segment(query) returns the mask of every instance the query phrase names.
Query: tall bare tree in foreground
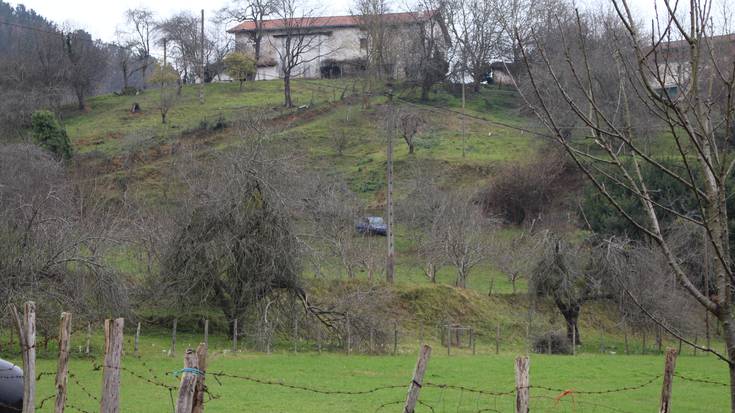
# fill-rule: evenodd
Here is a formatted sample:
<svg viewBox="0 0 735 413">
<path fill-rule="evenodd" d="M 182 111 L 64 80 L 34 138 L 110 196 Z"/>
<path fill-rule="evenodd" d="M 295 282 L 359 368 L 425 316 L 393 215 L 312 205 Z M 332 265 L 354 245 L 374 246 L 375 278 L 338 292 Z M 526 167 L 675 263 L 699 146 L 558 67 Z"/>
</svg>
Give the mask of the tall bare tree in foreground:
<svg viewBox="0 0 735 413">
<path fill-rule="evenodd" d="M 732 38 L 717 36 L 718 16 L 711 16 L 713 1 L 691 0 L 684 5 L 668 0 L 657 2 L 663 15 L 653 22 L 650 34 L 637 24 L 628 0 L 613 0 L 614 15 L 603 18 L 577 12 L 569 20 L 552 19 L 551 24 L 559 39 L 565 59 L 555 61 L 538 36 L 533 36 L 534 47 L 527 47 L 517 35 L 526 69 L 526 99 L 538 117 L 599 191 L 620 214 L 658 246 L 680 286 L 721 324 L 726 352 L 693 343 L 661 319 L 649 314 L 666 331 L 701 350 L 714 354 L 728 364 L 730 375 L 731 411 L 735 413 L 735 316 L 733 312 L 733 266 L 727 201 L 734 193 L 726 184 L 735 167 L 735 156 L 731 144 L 735 114 L 735 68 L 732 64 Z M 672 232 L 661 224 L 660 217 L 663 213 L 675 214 L 678 220 L 700 227 L 706 240 L 705 244 L 715 258 L 712 267 L 715 283 L 706 290 L 696 282 L 703 275 L 683 265 L 680 253 L 672 247 Z M 679 210 L 658 202 L 661 195 L 642 175 L 642 165 L 655 168 L 689 191 L 697 202 L 694 210 Z M 648 133 L 675 152 L 681 163 L 681 171 L 664 167 L 645 144 Z M 644 219 L 638 219 L 607 189 L 609 185 L 624 186 L 637 202 L 634 207 L 647 211 Z M 606 71 L 594 59 L 596 50 L 605 49 L 617 74 L 611 91 L 610 84 L 598 82 L 598 74 Z M 646 114 L 647 121 L 661 126 L 658 132 L 637 128 L 631 107 Z M 561 105 L 582 123 L 582 129 L 567 130 L 557 109 Z M 605 102 L 605 95 L 612 92 L 619 98 L 613 102 Z M 636 292 L 626 291 L 635 300 Z"/>
</svg>

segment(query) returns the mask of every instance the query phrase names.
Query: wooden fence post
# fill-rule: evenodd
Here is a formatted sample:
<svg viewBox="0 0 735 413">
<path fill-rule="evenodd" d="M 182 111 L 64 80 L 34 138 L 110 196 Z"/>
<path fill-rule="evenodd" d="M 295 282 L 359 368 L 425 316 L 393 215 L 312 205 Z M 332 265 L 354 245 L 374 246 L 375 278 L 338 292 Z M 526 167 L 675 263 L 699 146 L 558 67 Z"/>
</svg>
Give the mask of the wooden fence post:
<svg viewBox="0 0 735 413">
<path fill-rule="evenodd" d="M 177 318 L 173 318 L 172 334 L 172 338 L 171 351 L 170 356 L 175 356 L 176 351 L 177 327 Z"/>
<path fill-rule="evenodd" d="M 208 347 L 206 343 L 200 343 L 197 348 L 196 352 L 198 363 L 198 368 L 201 373 L 197 376 L 196 389 L 193 404 L 192 413 L 204 413 L 205 380 L 205 376 L 207 368 L 207 359 Z"/>
<path fill-rule="evenodd" d="M 204 322 L 204 342 L 208 347 L 208 341 L 209 327 L 209 323 L 208 319 L 205 319 Z"/>
<path fill-rule="evenodd" d="M 374 330 L 372 326 L 370 326 L 369 333 L 369 352 L 370 354 L 374 354 Z"/>
<path fill-rule="evenodd" d="M 57 371 L 55 385 L 56 389 L 55 406 L 55 413 L 63 413 L 64 411 L 67 393 L 68 365 L 70 346 L 71 326 L 72 314 L 67 312 L 62 312 L 61 317 L 59 335 L 59 353 Z"/>
<path fill-rule="evenodd" d="M 451 332 L 451 328 L 448 324 L 446 327 L 447 331 L 447 355 L 450 356 L 451 354 L 451 339 L 452 341 Z"/>
<path fill-rule="evenodd" d="M 475 343 L 476 339 L 475 335 L 474 330 L 472 327 L 470 330 L 470 343 L 472 347 L 472 354 L 475 355 L 476 355 L 476 347 Z"/>
<path fill-rule="evenodd" d="M 91 322 L 88 322 L 87 331 L 86 343 L 85 348 L 85 355 L 89 355 L 90 353 L 91 329 L 92 330 L 91 326 Z"/>
<path fill-rule="evenodd" d="M 413 413 L 418 400 L 420 391 L 423 384 L 423 379 L 431 353 L 431 347 L 427 345 L 422 345 L 412 380 L 410 384 L 404 408 L 404 413 Z"/>
<path fill-rule="evenodd" d="M 646 354 L 647 351 L 646 346 L 646 332 L 645 327 L 644 330 L 642 332 L 642 345 L 641 354 Z"/>
<path fill-rule="evenodd" d="M 318 353 L 321 354 L 322 350 L 322 339 L 321 326 L 317 326 L 317 345 Z"/>
<path fill-rule="evenodd" d="M 515 413 L 529 413 L 529 387 L 530 383 L 529 374 L 530 359 L 526 356 L 521 356 L 516 358 L 515 366 L 516 380 L 516 402 Z"/>
<path fill-rule="evenodd" d="M 663 378 L 663 383 L 661 397 L 660 413 L 670 413 L 671 409 L 670 404 L 671 404 L 672 386 L 675 367 L 676 362 L 677 352 L 675 349 L 668 349 L 665 358 L 665 366 Z"/>
<path fill-rule="evenodd" d="M 394 338 L 393 355 L 395 355 L 397 354 L 398 342 L 398 325 L 397 321 L 394 321 Z"/>
<path fill-rule="evenodd" d="M 350 324 L 349 313 L 347 313 L 346 316 L 346 335 L 347 333 L 346 342 L 346 351 L 347 355 L 350 355 L 351 351 L 351 328 Z"/>
<path fill-rule="evenodd" d="M 605 352 L 605 335 L 604 326 L 601 330 L 601 334 L 600 347 L 599 349 L 601 354 Z"/>
<path fill-rule="evenodd" d="M 137 325 L 136 332 L 134 340 L 134 354 L 137 356 L 139 352 L 139 339 L 141 328 L 141 322 L 138 322 Z"/>
<path fill-rule="evenodd" d="M 182 373 L 182 377 L 175 412 L 178 413 L 192 413 L 193 406 L 196 389 L 198 374 L 196 372 L 198 369 L 198 359 L 197 355 L 193 349 L 189 348 L 185 351 L 184 362 L 184 370 Z"/>
<path fill-rule="evenodd" d="M 120 409 L 120 369 L 123 341 L 123 336 L 124 318 L 120 318 L 113 320 L 109 319 L 105 320 L 104 326 L 105 342 L 105 353 L 103 369 L 103 374 L 102 395 L 100 401 L 100 409 L 101 413 L 119 413 Z"/>
<path fill-rule="evenodd" d="M 23 318 L 21 318 L 15 306 L 11 308 L 16 322 L 19 333 L 19 343 L 22 351 L 24 379 L 23 404 L 22 413 L 33 413 L 35 410 L 35 398 L 36 370 L 35 365 L 36 357 L 36 343 L 35 302 L 29 301 L 24 304 Z"/>
<path fill-rule="evenodd" d="M 497 322 L 496 337 L 496 341 L 495 345 L 496 349 L 496 355 L 499 354 L 500 344 L 501 333 L 500 326 L 500 321 Z"/>
<path fill-rule="evenodd" d="M 573 356 L 576 355 L 576 340 L 577 342 L 576 333 L 576 328 L 574 325 L 572 328 L 572 354 Z"/>
<path fill-rule="evenodd" d="M 233 322 L 233 326 L 232 349 L 233 352 L 237 352 L 237 348 L 238 324 L 238 320 L 236 317 Z"/>
<path fill-rule="evenodd" d="M 294 353 L 298 353 L 298 317 L 294 311 L 294 324 L 293 328 L 294 328 L 293 335 L 294 345 L 293 343 Z"/>
<path fill-rule="evenodd" d="M 693 356 L 697 356 L 697 347 L 698 337 L 696 334 L 694 340 L 693 352 Z"/>
<path fill-rule="evenodd" d="M 629 353 L 628 331 L 626 325 L 623 326 L 624 332 L 624 344 L 625 354 L 628 355 Z"/>
</svg>

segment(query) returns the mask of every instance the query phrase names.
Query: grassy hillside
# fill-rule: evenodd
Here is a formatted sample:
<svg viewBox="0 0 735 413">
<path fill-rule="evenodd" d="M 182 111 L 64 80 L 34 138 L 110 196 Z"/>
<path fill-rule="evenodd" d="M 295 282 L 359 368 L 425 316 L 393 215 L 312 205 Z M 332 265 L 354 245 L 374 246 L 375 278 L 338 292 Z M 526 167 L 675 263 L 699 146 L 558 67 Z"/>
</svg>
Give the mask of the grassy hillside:
<svg viewBox="0 0 735 413">
<path fill-rule="evenodd" d="M 62 114 L 74 148 L 78 167 L 108 187 L 111 198 L 118 197 L 124 189 L 128 195 L 154 203 L 163 203 L 172 186 L 171 166 L 184 148 L 202 157 L 211 152 L 231 150 L 243 142 L 237 125 L 240 120 L 256 117 L 277 126 L 276 135 L 267 143 L 303 159 L 309 167 L 328 175 L 339 175 L 377 214 L 382 210 L 385 198 L 386 128 L 381 115 L 386 111 L 387 97 L 377 94 L 369 100 L 369 107 L 358 95 L 360 87 L 350 81 L 332 81 L 300 80 L 294 82 L 295 102 L 300 108 L 286 109 L 281 106 L 282 84 L 278 81 L 264 81 L 247 84 L 242 93 L 236 84 L 206 84 L 204 106 L 198 103 L 198 86 L 184 86 L 180 99 L 169 113 L 169 124 L 161 126 L 157 90 L 150 89 L 137 96 L 101 96 L 90 99 L 88 111 L 80 112 L 71 108 Z M 493 123 L 528 126 L 528 120 L 518 116 L 519 99 L 513 90 L 488 88 L 468 99 L 466 112 L 473 117 L 464 124 L 466 157 L 462 157 L 462 125 L 456 113 L 461 106 L 461 99 L 439 88 L 429 102 L 418 102 L 412 89 L 400 90 L 394 102 L 399 111 L 412 111 L 420 114 L 425 121 L 417 137 L 415 154 L 409 154 L 407 146 L 399 136 L 395 136 L 394 147 L 396 197 L 402 199 L 409 177 L 417 167 L 438 177 L 447 189 L 460 186 L 481 187 L 491 178 L 494 169 L 506 162 L 523 162 L 533 156 L 541 145 L 541 141 L 532 135 Z M 399 225 L 397 236 L 398 257 L 397 281 L 407 285 L 427 282 L 411 245 Z M 469 280 L 470 288 L 487 293 L 491 285 L 495 293 L 511 293 L 510 282 L 490 265 L 482 265 Z M 126 271 L 135 271 L 134 255 L 123 252 L 113 261 Z M 454 279 L 453 269 L 445 267 L 438 274 L 439 283 L 451 284 Z M 336 133 L 345 136 L 347 142 L 340 154 L 334 143 Z M 143 113 L 132 114 L 129 109 L 135 101 L 141 105 Z M 341 273 L 326 266 L 327 276 L 339 277 Z"/>
</svg>

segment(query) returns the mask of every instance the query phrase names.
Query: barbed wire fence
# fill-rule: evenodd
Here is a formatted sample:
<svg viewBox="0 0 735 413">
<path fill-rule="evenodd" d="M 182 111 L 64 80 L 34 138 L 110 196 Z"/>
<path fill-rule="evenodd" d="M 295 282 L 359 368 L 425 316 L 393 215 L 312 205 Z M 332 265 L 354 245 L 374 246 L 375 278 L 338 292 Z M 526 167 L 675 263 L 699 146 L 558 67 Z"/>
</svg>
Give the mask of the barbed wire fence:
<svg viewBox="0 0 735 413">
<path fill-rule="evenodd" d="M 346 397 L 345 402 L 353 403 L 363 396 L 370 398 L 360 402 L 362 407 L 375 402 L 374 411 L 392 411 L 402 404 L 404 412 L 424 411 L 429 412 L 506 412 L 528 413 L 530 406 L 539 411 L 604 411 L 624 413 L 634 413 L 630 409 L 605 400 L 603 397 L 639 392 L 649 387 L 662 386 L 661 408 L 670 405 L 671 385 L 673 378 L 697 387 L 727 388 L 730 384 L 707 377 L 701 377 L 674 371 L 677 351 L 673 348 L 667 351 L 663 374 L 639 377 L 639 382 L 623 386 L 599 389 L 568 387 L 531 383 L 528 356 L 516 358 L 516 385 L 493 389 L 431 379 L 424 380 L 432 348 L 423 344 L 413 375 L 404 382 L 393 383 L 355 388 L 337 388 L 308 385 L 245 374 L 220 368 L 208 370 L 206 360 L 206 345 L 201 344 L 196 353 L 190 348 L 184 353 L 184 368 L 164 373 L 148 365 L 141 356 L 126 357 L 126 365 L 122 365 L 122 350 L 116 350 L 116 342 L 122 343 L 122 336 L 115 337 L 115 323 L 119 321 L 122 332 L 121 319 L 105 321 L 106 341 L 103 360 L 98 358 L 101 354 L 87 356 L 89 371 L 76 363 L 73 370 L 60 368 L 56 371 L 36 371 L 34 378 L 23 383 L 35 385 L 46 380 L 55 380 L 54 393 L 32 398 L 35 409 L 39 411 L 50 411 L 49 406 L 57 404 L 60 397 L 68 411 L 84 413 L 105 410 L 111 392 L 119 404 L 121 373 L 125 382 L 138 388 L 152 389 L 150 394 L 160 404 L 165 399 L 173 413 L 203 412 L 206 404 L 226 398 L 220 393 L 231 392 L 231 388 L 242 389 L 242 394 L 248 394 L 249 387 L 241 386 L 276 387 L 281 391 L 297 394 L 310 393 L 320 397 Z M 15 380 L 25 378 L 16 365 L 0 369 L 0 380 Z M 116 374 L 115 387 L 104 386 L 99 390 L 91 388 L 89 383 Z M 32 324 L 22 324 L 18 342 L 36 342 L 27 335 L 34 331 Z M 0 411 L 27 413 L 23 407 L 0 404 Z M 34 346 L 21 347 L 24 354 L 35 350 Z M 32 314 L 24 314 L 24 320 L 33 320 Z M 203 359 L 198 350 L 204 345 Z M 26 312 L 36 307 L 25 305 Z M 60 341 L 66 336 L 61 332 Z"/>
</svg>

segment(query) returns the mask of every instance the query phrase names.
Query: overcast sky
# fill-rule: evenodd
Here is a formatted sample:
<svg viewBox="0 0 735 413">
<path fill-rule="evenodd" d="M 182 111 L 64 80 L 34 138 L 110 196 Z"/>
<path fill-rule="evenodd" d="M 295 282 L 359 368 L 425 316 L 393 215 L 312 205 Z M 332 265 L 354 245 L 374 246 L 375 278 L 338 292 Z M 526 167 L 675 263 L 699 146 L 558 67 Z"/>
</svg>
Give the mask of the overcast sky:
<svg viewBox="0 0 735 413">
<path fill-rule="evenodd" d="M 114 40 L 116 28 L 124 23 L 123 14 L 125 10 L 144 6 L 152 10 L 160 17 L 167 17 L 181 10 L 187 10 L 198 13 L 205 4 L 205 15 L 213 16 L 215 12 L 224 6 L 230 4 L 230 0 L 150 0 L 146 1 L 136 0 L 25 0 L 21 1 L 9 0 L 11 4 L 23 4 L 56 23 L 65 24 L 73 28 L 82 28 L 91 33 L 93 37 L 108 41 Z M 348 14 L 353 0 L 327 0 L 321 2 L 324 13 L 335 15 Z M 639 10 L 644 20 L 650 19 L 652 13 L 651 6 L 652 0 L 632 0 Z M 396 0 L 394 4 L 402 4 L 406 1 Z M 580 0 L 584 3 L 595 0 Z"/>
<path fill-rule="evenodd" d="M 116 26 L 122 26 L 124 22 L 124 15 L 125 10 L 144 6 L 152 10 L 160 17 L 167 17 L 179 11 L 186 10 L 199 13 L 204 5 L 205 16 L 213 16 L 217 10 L 231 3 L 231 0 L 150 0 L 146 1 L 136 0 L 24 0 L 20 1 L 10 0 L 9 3 L 14 5 L 23 4 L 28 8 L 34 9 L 43 16 L 59 24 L 68 23 L 69 27 L 86 29 L 93 37 L 108 41 L 114 40 Z M 352 0 L 329 0 L 323 2 L 325 13 L 332 14 L 348 14 Z"/>
</svg>

